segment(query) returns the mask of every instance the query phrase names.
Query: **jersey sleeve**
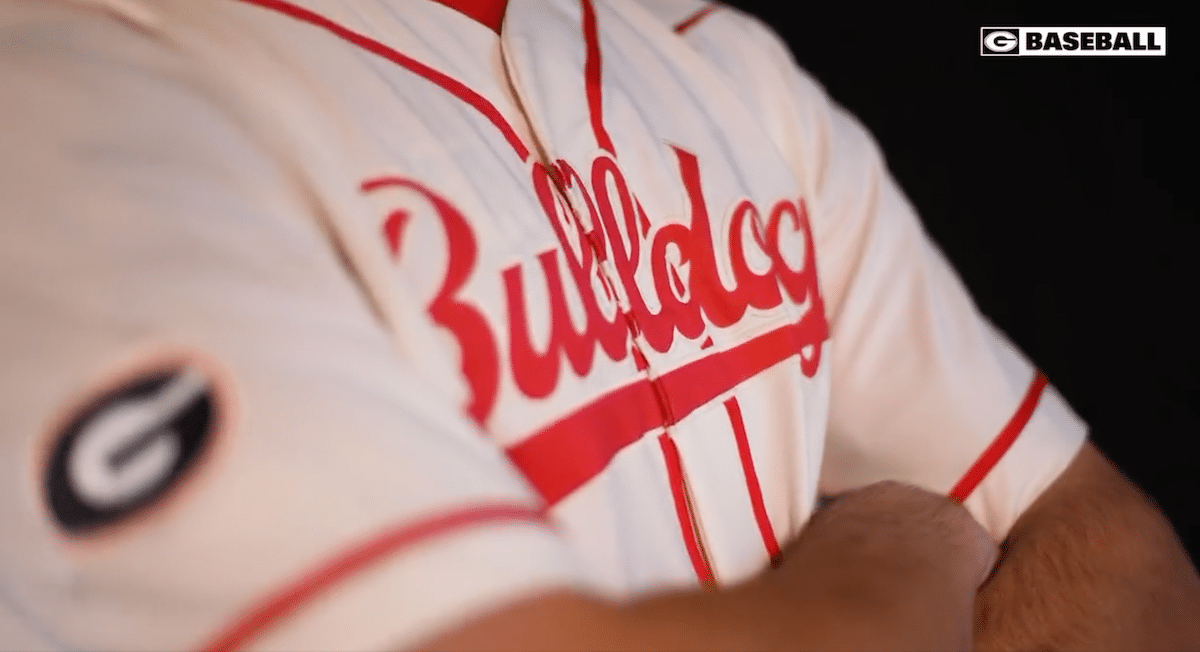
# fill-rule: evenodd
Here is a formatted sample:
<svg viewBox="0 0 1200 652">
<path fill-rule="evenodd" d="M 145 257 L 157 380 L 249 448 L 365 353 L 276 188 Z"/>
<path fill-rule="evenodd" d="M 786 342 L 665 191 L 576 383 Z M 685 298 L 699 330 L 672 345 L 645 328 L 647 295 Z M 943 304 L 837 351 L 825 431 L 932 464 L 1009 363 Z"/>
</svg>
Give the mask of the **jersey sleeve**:
<svg viewBox="0 0 1200 652">
<path fill-rule="evenodd" d="M 436 392 L 396 353 L 389 335 L 318 218 L 320 208 L 284 162 L 225 112 L 189 61 L 145 30 L 61 3 L 0 3 L 0 398 L 0 648 L 167 650 L 174 649 L 368 650 L 405 648 L 496 604 L 577 584 L 576 565 L 529 486 L 457 404 Z"/>
<path fill-rule="evenodd" d="M 830 323 L 831 405 L 820 487 L 823 494 L 835 494 L 888 478 L 908 482 L 964 500 L 971 513 L 999 540 L 1004 537 L 1019 516 L 1070 463 L 1086 438 L 1086 426 L 1032 363 L 978 311 L 958 276 L 924 230 L 914 209 L 890 174 L 875 141 L 855 118 L 831 101 L 816 81 L 796 65 L 783 43 L 760 22 L 727 9 L 712 14 L 684 35 L 740 87 L 799 181 L 812 218 L 821 286 Z"/>
</svg>

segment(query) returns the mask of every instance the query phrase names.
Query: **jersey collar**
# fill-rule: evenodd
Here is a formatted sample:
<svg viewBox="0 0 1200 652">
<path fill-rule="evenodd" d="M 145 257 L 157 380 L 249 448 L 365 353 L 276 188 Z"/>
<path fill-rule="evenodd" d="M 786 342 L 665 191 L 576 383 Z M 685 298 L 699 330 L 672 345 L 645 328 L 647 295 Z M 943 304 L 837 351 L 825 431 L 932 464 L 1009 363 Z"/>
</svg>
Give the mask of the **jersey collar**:
<svg viewBox="0 0 1200 652">
<path fill-rule="evenodd" d="M 502 21 L 508 0 L 436 0 L 470 17 L 498 33 L 500 32 Z"/>
</svg>

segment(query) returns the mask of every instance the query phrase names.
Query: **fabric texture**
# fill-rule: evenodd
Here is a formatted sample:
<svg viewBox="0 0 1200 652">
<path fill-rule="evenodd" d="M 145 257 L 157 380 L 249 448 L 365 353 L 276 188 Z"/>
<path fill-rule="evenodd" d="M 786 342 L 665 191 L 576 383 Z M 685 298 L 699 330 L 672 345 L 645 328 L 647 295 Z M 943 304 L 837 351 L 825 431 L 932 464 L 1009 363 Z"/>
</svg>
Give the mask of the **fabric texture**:
<svg viewBox="0 0 1200 652">
<path fill-rule="evenodd" d="M 1073 458 L 1087 429 L 1027 359 L 981 316 L 891 177 L 870 134 L 828 98 L 763 24 L 730 8 L 689 1 L 529 0 L 510 4 L 500 34 L 437 2 L 230 0 L 114 1 L 0 1 L 0 380 L 0 523 L 0 647 L 7 649 L 382 649 L 412 645 L 485 609 L 544 590 L 571 589 L 626 600 L 665 589 L 738 582 L 760 572 L 826 496 L 889 478 L 956 495 L 998 540 Z"/>
</svg>

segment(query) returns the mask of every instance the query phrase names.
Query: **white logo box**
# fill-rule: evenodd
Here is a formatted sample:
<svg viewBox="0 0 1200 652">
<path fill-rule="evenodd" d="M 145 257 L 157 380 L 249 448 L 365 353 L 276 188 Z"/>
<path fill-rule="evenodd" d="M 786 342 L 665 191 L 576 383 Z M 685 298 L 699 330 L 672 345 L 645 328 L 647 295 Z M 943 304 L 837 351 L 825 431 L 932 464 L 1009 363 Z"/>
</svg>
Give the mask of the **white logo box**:
<svg viewBox="0 0 1200 652">
<path fill-rule="evenodd" d="M 1089 56 L 1094 57 L 1165 56 L 1167 52 L 1166 27 L 980 27 L 980 56 Z"/>
</svg>

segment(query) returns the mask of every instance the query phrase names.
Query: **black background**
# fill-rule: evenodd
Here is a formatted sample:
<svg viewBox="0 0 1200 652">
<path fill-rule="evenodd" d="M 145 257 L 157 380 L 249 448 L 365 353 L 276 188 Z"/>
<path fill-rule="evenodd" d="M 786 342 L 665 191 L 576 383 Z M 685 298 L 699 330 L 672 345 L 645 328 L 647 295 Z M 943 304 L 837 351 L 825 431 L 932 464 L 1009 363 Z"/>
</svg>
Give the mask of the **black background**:
<svg viewBox="0 0 1200 652">
<path fill-rule="evenodd" d="M 1197 202 L 1192 183 L 1197 171 L 1196 82 L 1194 47 L 1181 16 L 1145 3 L 1118 13 L 1099 10 L 944 8 L 902 6 L 881 10 L 856 3 L 814 7 L 804 3 L 729 2 L 760 16 L 788 41 L 799 63 L 819 78 L 833 98 L 856 114 L 878 138 L 891 170 L 918 209 L 927 228 L 961 273 L 982 311 L 1005 331 L 1041 368 L 1092 428 L 1092 440 L 1159 504 L 1172 521 L 1195 561 L 1200 558 L 1200 516 L 1192 501 L 1200 495 L 1200 475 L 1197 364 Z M 1167 26 L 1166 58 L 1008 58 L 979 56 L 981 26 L 1084 26 Z"/>
</svg>

